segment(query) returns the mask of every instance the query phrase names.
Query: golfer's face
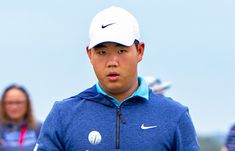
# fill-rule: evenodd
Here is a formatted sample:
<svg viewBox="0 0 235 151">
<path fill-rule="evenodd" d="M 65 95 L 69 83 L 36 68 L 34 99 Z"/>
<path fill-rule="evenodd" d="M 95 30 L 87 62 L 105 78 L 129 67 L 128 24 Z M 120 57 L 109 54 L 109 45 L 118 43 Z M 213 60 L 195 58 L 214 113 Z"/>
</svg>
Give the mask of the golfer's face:
<svg viewBox="0 0 235 151">
<path fill-rule="evenodd" d="M 103 43 L 98 45 L 90 50 L 87 51 L 92 65 L 93 65 L 94 70 L 99 81 L 101 87 L 108 93 L 112 95 L 113 94 L 120 95 L 125 92 L 130 90 L 135 84 L 136 86 L 137 78 L 137 65 L 139 61 L 141 61 L 143 53 L 143 50 L 139 51 L 135 45 L 134 44 L 128 47 L 116 43 L 112 43 L 108 42 L 109 43 Z"/>
</svg>

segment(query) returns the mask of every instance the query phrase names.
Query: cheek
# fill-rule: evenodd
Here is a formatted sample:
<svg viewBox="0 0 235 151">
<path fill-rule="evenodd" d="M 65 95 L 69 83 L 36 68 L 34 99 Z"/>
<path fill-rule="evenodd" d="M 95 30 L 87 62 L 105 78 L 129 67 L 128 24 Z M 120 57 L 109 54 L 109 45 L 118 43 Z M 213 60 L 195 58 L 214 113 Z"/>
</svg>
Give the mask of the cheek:
<svg viewBox="0 0 235 151">
<path fill-rule="evenodd" d="M 21 108 L 22 112 L 26 112 L 27 108 L 27 105 L 26 105 Z"/>
<path fill-rule="evenodd" d="M 136 70 L 138 62 L 137 58 L 128 58 L 122 61 L 124 63 L 122 64 L 123 68 L 124 68 L 128 71 L 131 71 Z"/>
<path fill-rule="evenodd" d="M 16 110 L 17 107 L 12 106 L 9 106 L 5 107 L 5 109 L 6 113 L 10 113 Z"/>
<path fill-rule="evenodd" d="M 97 64 L 93 65 L 93 68 L 96 75 L 98 79 L 102 78 L 104 75 L 104 69 L 101 65 Z"/>
<path fill-rule="evenodd" d="M 18 112 L 18 116 L 22 117 L 26 114 L 27 110 L 27 107 L 26 106 L 24 107 L 19 108 Z"/>
<path fill-rule="evenodd" d="M 102 74 L 103 73 L 105 68 L 105 64 L 104 61 L 100 60 L 96 60 L 94 59 L 90 61 L 92 62 L 91 63 L 96 74 Z"/>
</svg>

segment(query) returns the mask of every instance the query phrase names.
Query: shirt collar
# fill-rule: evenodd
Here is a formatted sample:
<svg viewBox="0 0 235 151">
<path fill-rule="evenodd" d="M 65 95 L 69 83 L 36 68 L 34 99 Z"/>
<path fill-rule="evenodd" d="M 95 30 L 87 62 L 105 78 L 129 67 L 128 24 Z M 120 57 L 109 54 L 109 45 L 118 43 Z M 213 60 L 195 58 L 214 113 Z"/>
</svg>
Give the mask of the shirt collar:
<svg viewBox="0 0 235 151">
<path fill-rule="evenodd" d="M 11 122 L 7 124 L 7 128 L 8 127 L 15 130 L 20 129 L 24 126 L 26 125 L 26 121 L 25 120 L 21 121 L 19 124 L 15 124 Z"/>
<path fill-rule="evenodd" d="M 111 96 L 106 93 L 99 85 L 99 83 L 96 84 L 96 88 L 98 93 L 102 94 L 109 97 L 116 106 L 120 106 L 122 103 L 131 98 L 135 97 L 139 97 L 145 99 L 143 100 L 148 100 L 149 98 L 149 89 L 147 85 L 143 79 L 144 78 L 138 77 L 138 81 L 139 85 L 136 91 L 130 96 L 125 99 L 120 103 L 119 101 L 118 103 L 118 100 Z"/>
</svg>

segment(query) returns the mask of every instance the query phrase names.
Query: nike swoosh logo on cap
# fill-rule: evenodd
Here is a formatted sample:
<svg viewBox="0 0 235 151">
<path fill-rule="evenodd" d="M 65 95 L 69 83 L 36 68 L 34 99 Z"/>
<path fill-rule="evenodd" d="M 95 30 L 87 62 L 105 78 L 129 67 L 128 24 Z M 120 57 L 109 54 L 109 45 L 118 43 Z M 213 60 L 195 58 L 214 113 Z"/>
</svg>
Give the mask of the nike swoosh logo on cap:
<svg viewBox="0 0 235 151">
<path fill-rule="evenodd" d="M 157 126 L 156 125 L 152 126 L 145 126 L 143 123 L 141 126 L 141 129 L 145 130 L 148 129 L 156 128 Z"/>
<path fill-rule="evenodd" d="M 102 24 L 102 28 L 105 28 L 111 25 L 116 24 L 114 23 L 110 23 L 105 25 Z"/>
</svg>

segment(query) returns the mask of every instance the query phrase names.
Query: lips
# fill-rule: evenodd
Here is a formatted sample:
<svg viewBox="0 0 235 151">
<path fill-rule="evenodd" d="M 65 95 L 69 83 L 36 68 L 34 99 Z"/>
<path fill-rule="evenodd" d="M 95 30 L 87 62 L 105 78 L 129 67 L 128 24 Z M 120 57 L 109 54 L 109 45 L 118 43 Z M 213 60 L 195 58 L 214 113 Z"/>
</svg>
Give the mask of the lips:
<svg viewBox="0 0 235 151">
<path fill-rule="evenodd" d="M 116 72 L 112 72 L 107 75 L 107 76 L 110 81 L 115 81 L 119 79 L 120 76 L 121 75 Z"/>
</svg>

